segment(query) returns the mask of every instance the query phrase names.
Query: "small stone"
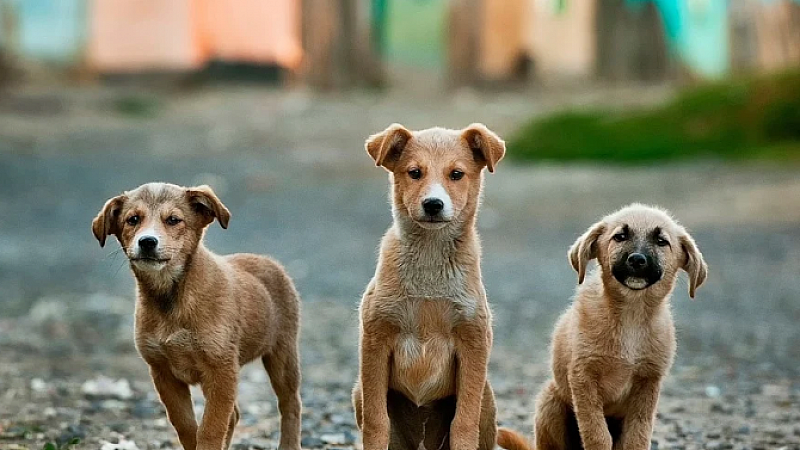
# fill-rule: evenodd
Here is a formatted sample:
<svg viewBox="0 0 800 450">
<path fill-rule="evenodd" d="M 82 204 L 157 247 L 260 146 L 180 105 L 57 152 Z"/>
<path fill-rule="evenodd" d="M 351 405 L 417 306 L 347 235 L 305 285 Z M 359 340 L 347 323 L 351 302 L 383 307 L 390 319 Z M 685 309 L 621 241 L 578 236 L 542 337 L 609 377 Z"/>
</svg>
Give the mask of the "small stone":
<svg viewBox="0 0 800 450">
<path fill-rule="evenodd" d="M 722 436 L 721 435 L 719 432 L 713 431 L 714 432 L 710 432 L 706 433 L 706 437 L 709 439 L 718 439 Z"/>
<path fill-rule="evenodd" d="M 323 443 L 331 445 L 331 444 L 336 445 L 341 445 L 345 444 L 345 437 L 343 433 L 331 433 L 327 434 L 320 435 L 320 439 Z"/>
<path fill-rule="evenodd" d="M 45 392 L 49 389 L 49 385 L 43 380 L 40 378 L 33 378 L 30 383 L 30 387 L 32 391 L 37 392 Z"/>
<path fill-rule="evenodd" d="M 121 437 L 117 443 L 106 441 L 101 441 L 101 450 L 139 450 L 138 446 L 136 445 L 134 441 L 129 441 Z"/>
<path fill-rule="evenodd" d="M 133 398 L 133 392 L 127 379 L 114 380 L 104 376 L 100 376 L 92 380 L 87 380 L 81 387 L 81 392 L 86 396 L 90 398 L 108 398 L 124 400 Z"/>
<path fill-rule="evenodd" d="M 129 425 L 123 422 L 116 422 L 118 423 L 113 423 L 109 425 L 109 429 L 117 433 L 123 433 L 127 431 L 130 428 Z"/>
<path fill-rule="evenodd" d="M 711 405 L 710 410 L 712 413 L 727 414 L 732 414 L 733 410 L 729 405 L 724 405 L 721 403 L 716 402 Z"/>
<path fill-rule="evenodd" d="M 306 436 L 301 439 L 301 448 L 320 448 L 324 446 L 324 442 L 319 438 L 311 436 Z"/>
<path fill-rule="evenodd" d="M 706 396 L 710 398 L 716 398 L 720 396 L 721 395 L 721 391 L 719 387 L 712 385 L 708 385 L 710 386 L 706 386 L 705 391 Z"/>
<path fill-rule="evenodd" d="M 751 431 L 749 426 L 747 425 L 743 425 L 738 428 L 737 433 L 747 435 L 749 435 Z"/>
<path fill-rule="evenodd" d="M 344 432 L 345 442 L 346 445 L 351 445 L 355 443 L 357 439 L 356 435 L 349 430 L 345 430 Z"/>
<path fill-rule="evenodd" d="M 130 413 L 133 417 L 142 419 L 143 418 L 149 418 L 153 417 L 159 413 L 158 409 L 151 403 L 147 401 L 139 401 L 134 404 L 130 409 Z"/>
<path fill-rule="evenodd" d="M 721 450 L 722 446 L 721 442 L 716 440 L 708 441 L 705 445 L 705 449 L 710 450 Z"/>
</svg>

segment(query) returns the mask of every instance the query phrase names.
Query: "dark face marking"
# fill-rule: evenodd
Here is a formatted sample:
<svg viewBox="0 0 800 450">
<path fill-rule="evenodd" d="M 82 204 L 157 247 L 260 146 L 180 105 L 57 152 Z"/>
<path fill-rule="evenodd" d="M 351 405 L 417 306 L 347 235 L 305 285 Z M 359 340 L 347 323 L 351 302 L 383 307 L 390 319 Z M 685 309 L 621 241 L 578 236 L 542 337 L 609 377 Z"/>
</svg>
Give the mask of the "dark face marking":
<svg viewBox="0 0 800 450">
<path fill-rule="evenodd" d="M 661 280 L 663 276 L 663 270 L 658 249 L 659 243 L 663 238 L 661 230 L 657 227 L 644 232 L 638 231 L 626 224 L 612 236 L 612 244 L 614 248 L 612 252 L 612 273 L 615 279 L 626 287 L 635 290 L 645 289 Z"/>
</svg>

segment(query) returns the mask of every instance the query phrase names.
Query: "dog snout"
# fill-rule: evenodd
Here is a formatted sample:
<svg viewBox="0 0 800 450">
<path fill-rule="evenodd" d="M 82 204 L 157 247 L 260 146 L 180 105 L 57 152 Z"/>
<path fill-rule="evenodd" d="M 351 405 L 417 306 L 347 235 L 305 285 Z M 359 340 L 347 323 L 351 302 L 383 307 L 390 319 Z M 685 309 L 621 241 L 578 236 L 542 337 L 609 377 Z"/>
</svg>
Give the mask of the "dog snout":
<svg viewBox="0 0 800 450">
<path fill-rule="evenodd" d="M 643 269 L 647 267 L 648 263 L 647 257 L 641 253 L 632 253 L 628 256 L 627 261 L 628 266 L 632 269 L 638 271 Z"/>
<path fill-rule="evenodd" d="M 141 250 L 147 252 L 151 252 L 155 250 L 158 245 L 158 239 L 153 236 L 141 236 L 138 241 L 138 245 Z"/>
<path fill-rule="evenodd" d="M 426 215 L 431 216 L 435 216 L 441 213 L 444 208 L 444 203 L 441 199 L 435 198 L 428 198 L 423 201 L 422 205 Z"/>
</svg>

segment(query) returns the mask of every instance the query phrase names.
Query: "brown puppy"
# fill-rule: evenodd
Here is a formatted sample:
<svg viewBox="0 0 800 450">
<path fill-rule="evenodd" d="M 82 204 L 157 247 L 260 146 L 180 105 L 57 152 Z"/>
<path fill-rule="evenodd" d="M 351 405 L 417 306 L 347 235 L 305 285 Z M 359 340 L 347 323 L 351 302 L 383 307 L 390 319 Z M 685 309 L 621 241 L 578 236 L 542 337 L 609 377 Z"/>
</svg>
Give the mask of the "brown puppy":
<svg viewBox="0 0 800 450">
<path fill-rule="evenodd" d="M 206 249 L 202 242 L 205 229 L 215 218 L 226 229 L 231 214 L 208 186 L 188 188 L 162 183 L 150 183 L 108 200 L 92 224 L 93 233 L 103 247 L 108 235 L 116 236 L 129 260 L 137 282 L 138 295 L 135 320 L 135 346 L 149 366 L 154 384 L 184 449 L 219 450 L 228 448 L 239 416 L 236 398 L 239 366 L 261 357 L 278 398 L 281 415 L 280 450 L 299 450 L 301 404 L 299 392 L 300 374 L 298 357 L 299 298 L 292 281 L 279 264 L 266 257 L 249 254 L 218 256 Z M 195 421 L 189 385 L 199 383 L 207 400 L 200 428 Z"/>
<path fill-rule="evenodd" d="M 578 274 L 579 285 L 583 283 L 588 262 L 597 259 L 600 270 L 591 273 L 584 284 L 578 288 L 572 305 L 558 321 L 553 337 L 552 352 L 553 379 L 542 390 L 537 399 L 535 418 L 535 446 L 537 450 L 583 448 L 588 450 L 649 449 L 661 383 L 672 365 L 676 344 L 669 302 L 680 268 L 689 273 L 689 294 L 693 298 L 696 290 L 707 278 L 707 266 L 692 237 L 663 210 L 634 203 L 614 213 L 594 225 L 574 243 L 569 252 L 569 260 Z M 501 446 L 511 449 L 527 448 L 525 441 L 510 431 L 502 430 Z"/>
<path fill-rule="evenodd" d="M 376 163 L 390 173 L 391 198 L 394 222 L 382 240 L 376 273 L 363 295 L 360 310 L 360 374 L 352 395 L 357 423 L 363 433 L 363 450 L 416 449 L 488 450 L 494 447 L 496 430 L 494 397 L 487 379 L 487 367 L 492 341 L 491 316 L 481 278 L 479 241 L 475 223 L 481 195 L 484 167 L 492 173 L 505 152 L 504 142 L 482 124 L 474 124 L 460 131 L 435 128 L 413 132 L 395 123 L 381 133 L 371 136 L 366 143 L 366 150 Z"/>
</svg>

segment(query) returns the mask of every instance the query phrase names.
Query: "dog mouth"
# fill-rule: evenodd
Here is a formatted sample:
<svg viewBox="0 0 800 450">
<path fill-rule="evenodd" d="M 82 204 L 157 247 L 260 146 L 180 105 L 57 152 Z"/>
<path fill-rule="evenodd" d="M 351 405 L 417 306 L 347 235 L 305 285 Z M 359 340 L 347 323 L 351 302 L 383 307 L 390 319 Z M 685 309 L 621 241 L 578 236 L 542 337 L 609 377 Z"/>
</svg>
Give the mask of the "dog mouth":
<svg viewBox="0 0 800 450">
<path fill-rule="evenodd" d="M 646 289 L 660 281 L 663 276 L 661 268 L 654 264 L 643 270 L 631 270 L 622 263 L 618 263 L 612 267 L 611 272 L 620 284 L 633 291 L 640 291 Z"/>
<path fill-rule="evenodd" d="M 638 277 L 629 277 L 624 280 L 623 284 L 627 287 L 633 290 L 641 290 L 645 289 L 651 285 L 651 283 L 647 279 Z"/>
<path fill-rule="evenodd" d="M 649 273 L 623 273 L 619 272 L 614 273 L 614 278 L 621 284 L 627 288 L 636 291 L 647 289 L 661 280 L 661 275 L 660 271 L 653 271 Z"/>
<path fill-rule="evenodd" d="M 130 258 L 130 261 L 134 263 L 149 264 L 160 264 L 169 262 L 171 258 L 163 258 L 151 257 L 140 257 Z"/>
<path fill-rule="evenodd" d="M 445 226 L 452 221 L 438 217 L 434 217 L 426 216 L 415 220 L 415 222 L 424 228 L 431 229 L 436 229 L 441 228 Z"/>
</svg>

